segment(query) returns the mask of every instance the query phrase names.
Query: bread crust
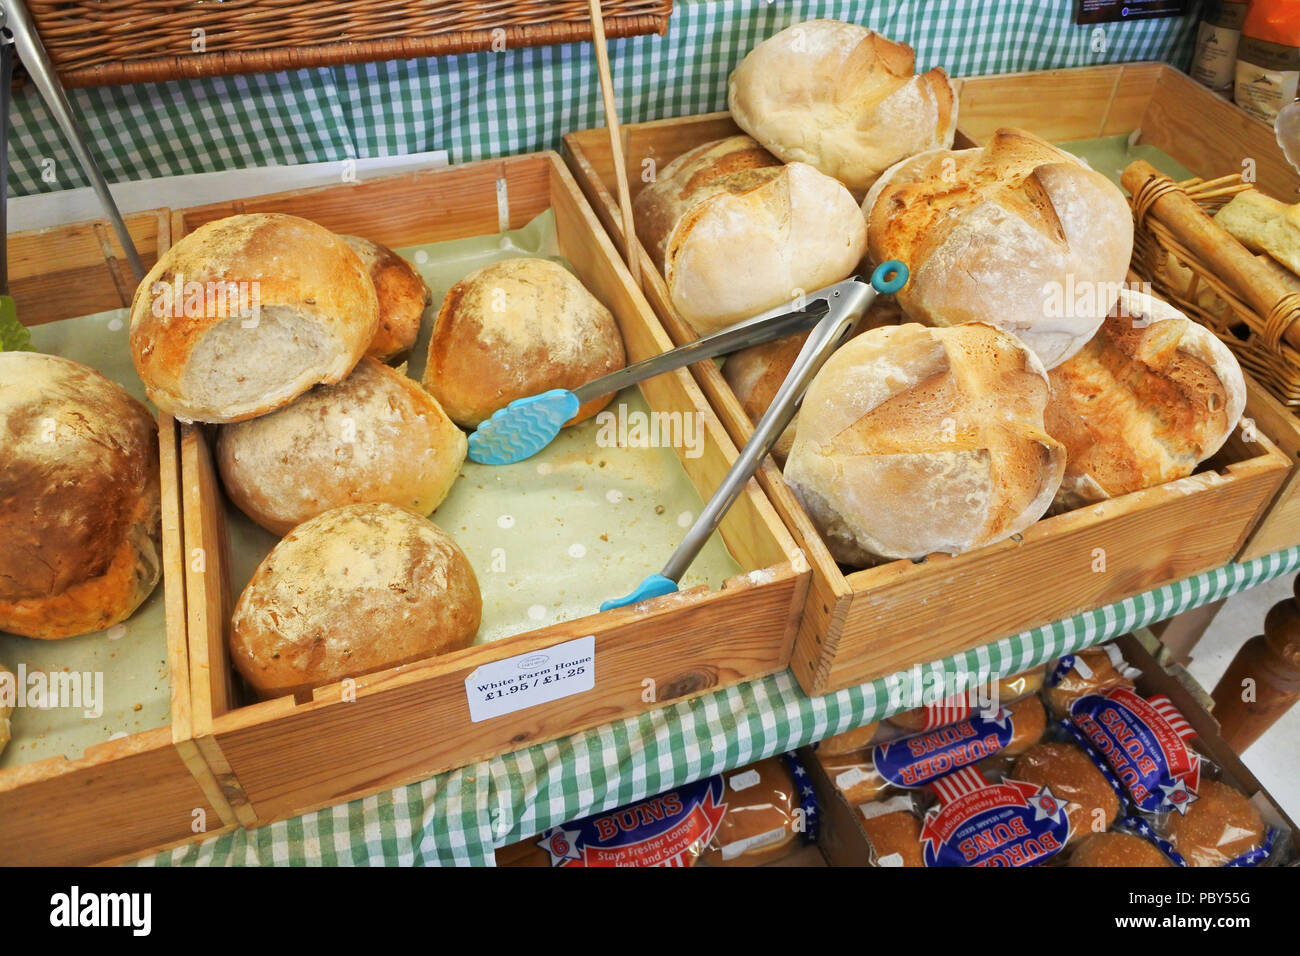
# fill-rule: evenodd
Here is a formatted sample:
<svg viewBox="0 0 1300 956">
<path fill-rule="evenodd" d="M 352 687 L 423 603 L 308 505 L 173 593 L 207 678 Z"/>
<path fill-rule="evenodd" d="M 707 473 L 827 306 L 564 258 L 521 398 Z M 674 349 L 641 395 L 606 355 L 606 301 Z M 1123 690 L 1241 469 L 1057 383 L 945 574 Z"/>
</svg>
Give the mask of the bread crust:
<svg viewBox="0 0 1300 956">
<path fill-rule="evenodd" d="M 130 339 L 133 360 L 149 396 L 158 407 L 182 420 L 221 423 L 241 421 L 286 405 L 315 384 L 338 382 L 348 375 L 374 337 L 379 322 L 376 289 L 360 259 L 340 237 L 314 222 L 285 214 L 245 214 L 205 223 L 166 251 L 137 288 L 132 305 Z M 194 301 L 184 291 L 192 282 L 205 291 L 232 284 L 258 306 L 258 315 L 245 314 L 218 297 L 206 294 Z M 180 285 L 182 297 L 169 291 Z"/>
<path fill-rule="evenodd" d="M 0 542 L 0 630 L 43 639 L 67 638 L 112 626 L 129 616 L 150 593 L 160 577 L 160 499 L 157 425 L 149 410 L 118 385 L 90 367 L 65 358 L 29 352 L 0 352 Z"/>
<path fill-rule="evenodd" d="M 428 520 L 386 503 L 348 505 L 324 513 L 293 529 L 262 562 L 238 600 L 231 621 L 230 651 L 233 663 L 247 682 L 263 697 L 306 694 L 312 687 L 463 648 L 471 643 L 481 620 L 482 600 L 473 567 L 452 538 Z"/>
<path fill-rule="evenodd" d="M 573 389 L 624 367 L 626 360 L 622 339 L 612 314 L 564 267 L 543 258 L 504 259 L 471 273 L 453 286 L 443 301 L 430 340 L 424 384 L 454 422 L 470 429 L 515 399 L 558 388 Z M 607 394 L 585 403 L 570 424 L 590 418 L 614 398 Z"/>
<path fill-rule="evenodd" d="M 423 314 L 431 299 L 430 290 L 413 266 L 389 247 L 361 237 L 345 235 L 341 239 L 358 255 L 376 289 L 378 308 L 378 327 L 365 353 L 382 361 L 387 361 L 409 350 L 417 339 Z"/>
<path fill-rule="evenodd" d="M 858 201 L 885 169 L 904 158 L 929 149 L 951 147 L 957 126 L 957 100 L 946 73 L 939 67 L 917 76 L 913 49 L 858 25 L 823 19 L 800 23 L 779 32 L 752 49 L 728 79 L 728 108 L 739 126 L 783 161 L 808 163 L 845 184 Z"/>
<path fill-rule="evenodd" d="M 220 427 L 216 444 L 216 459 L 225 490 L 237 507 L 261 526 L 281 536 L 308 519 L 344 504 L 384 501 L 427 517 L 445 499 L 464 462 L 468 439 L 416 381 L 370 357 L 363 358 L 348 378 L 339 384 L 317 386 L 289 406 L 253 420 Z"/>
</svg>

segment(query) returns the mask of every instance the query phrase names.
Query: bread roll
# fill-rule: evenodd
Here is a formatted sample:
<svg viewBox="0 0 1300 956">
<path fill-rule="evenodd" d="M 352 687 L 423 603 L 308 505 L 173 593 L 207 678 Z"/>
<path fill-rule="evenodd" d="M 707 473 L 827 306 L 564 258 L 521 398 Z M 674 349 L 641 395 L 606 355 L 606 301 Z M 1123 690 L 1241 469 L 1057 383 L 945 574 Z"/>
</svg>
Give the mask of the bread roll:
<svg viewBox="0 0 1300 956">
<path fill-rule="evenodd" d="M 455 422 L 470 429 L 515 399 L 559 388 L 573 389 L 625 366 L 624 346 L 613 316 L 569 271 L 554 262 L 534 257 L 503 260 L 473 272 L 452 287 L 442 304 L 430 341 L 424 384 Z M 610 402 L 613 396 L 603 396 L 585 403 L 570 424 L 589 418 Z"/>
<path fill-rule="evenodd" d="M 359 258 L 339 236 L 310 221 L 283 214 L 247 214 L 203 224 L 166 251 L 137 288 L 132 306 L 130 340 L 133 361 L 150 398 L 158 407 L 182 420 L 221 423 L 240 421 L 283 407 L 315 384 L 338 382 L 349 374 L 373 338 L 379 324 L 375 288 Z"/>
<path fill-rule="evenodd" d="M 1042 413 L 1047 401 L 1047 378 L 1039 360 L 1012 335 L 977 323 L 950 329 L 929 329 L 912 323 L 867 331 L 839 349 L 816 376 L 803 401 L 798 432 L 784 471 L 785 478 L 814 521 L 837 561 L 859 567 L 877 559 L 918 558 L 934 552 L 961 553 L 1023 531 L 1046 511 L 1059 485 L 1065 464 L 1063 447 L 1042 429 Z"/>
<path fill-rule="evenodd" d="M 1098 694 L 1112 687 L 1134 688 L 1133 676 L 1137 672 L 1125 664 L 1118 648 L 1113 643 L 1085 649 L 1075 653 L 1073 666 L 1060 677 L 1058 683 L 1043 690 L 1042 697 L 1051 715 L 1058 720 L 1067 720 L 1073 701 L 1087 695 Z"/>
<path fill-rule="evenodd" d="M 216 460 L 227 494 L 240 509 L 261 526 L 281 536 L 308 519 L 341 505 L 385 501 L 427 517 L 445 499 L 468 451 L 466 437 L 416 381 L 367 356 L 341 384 L 316 387 L 285 408 L 253 420 L 221 427 L 216 444 Z"/>
<path fill-rule="evenodd" d="M 378 309 L 378 327 L 366 350 L 366 354 L 385 361 L 409 350 L 415 344 L 424 310 L 431 298 L 429 289 L 411 264 L 388 247 L 364 238 L 346 235 L 341 237 L 360 259 L 376 289 Z"/>
<path fill-rule="evenodd" d="M 1267 828 L 1259 812 L 1243 794 L 1225 783 L 1203 778 L 1197 795 L 1184 814 L 1171 813 L 1168 818 L 1169 840 L 1190 867 L 1221 867 L 1263 844 Z"/>
<path fill-rule="evenodd" d="M 860 199 L 881 173 L 899 161 L 923 151 L 952 146 L 957 124 L 957 98 L 945 72 L 937 67 L 920 76 L 915 75 L 915 53 L 907 44 L 891 40 L 859 25 L 831 20 L 813 20 L 790 26 L 756 46 L 731 74 L 728 86 L 728 107 L 736 124 L 782 160 L 805 162 L 842 182 Z"/>
<path fill-rule="evenodd" d="M 712 840 L 700 858 L 701 866 L 758 866 L 786 855 L 806 822 L 800 819 L 801 800 L 793 777 L 781 757 L 772 757 L 724 775 L 726 811 Z"/>
<path fill-rule="evenodd" d="M 1236 358 L 1213 334 L 1167 304 L 1139 292 L 1123 290 L 1114 313 L 1085 348 L 1050 372 L 1051 396 L 1045 416 L 1046 431 L 1066 446 L 1067 464 L 1056 505 L 1073 508 L 1191 475 L 1199 464 L 1219 450 L 1236 427 L 1246 404 L 1245 382 Z"/>
<path fill-rule="evenodd" d="M 865 250 L 865 224 L 851 194 L 842 184 L 804 163 L 782 164 L 748 136 L 736 136 L 697 147 L 674 160 L 633 200 L 638 235 L 663 275 L 673 307 L 699 334 L 707 334 L 850 276 Z"/>
<path fill-rule="evenodd" d="M 1093 833 L 1083 838 L 1071 855 L 1068 866 L 1073 867 L 1173 867 L 1171 861 L 1151 842 L 1133 834 L 1115 831 Z"/>
<path fill-rule="evenodd" d="M 1069 743 L 1041 743 L 1032 747 L 1019 757 L 1009 774 L 1012 779 L 1048 788 L 1055 797 L 1068 803 L 1066 810 L 1070 823 L 1070 844 L 1084 837 L 1107 829 L 1118 815 L 1120 804 L 1118 796 L 1091 758 L 1079 747 Z"/>
<path fill-rule="evenodd" d="M 384 502 L 343 506 L 324 513 L 294 528 L 263 560 L 237 602 L 231 621 L 230 651 L 236 668 L 260 696 L 300 695 L 314 687 L 469 646 L 480 624 L 482 602 L 475 573 L 458 545 L 432 522 Z"/>
<path fill-rule="evenodd" d="M 903 310 L 915 320 L 946 327 L 980 320 L 1019 335 L 1049 369 L 1069 358 L 1091 338 L 1114 304 L 1129 267 L 1133 240 L 1132 213 L 1119 187 L 1075 158 L 1027 132 L 1005 129 L 997 131 L 986 148 L 932 151 L 899 163 L 881 177 L 863 203 L 868 223 L 868 252 L 874 262 L 900 258 L 910 269 L 910 282 L 897 294 Z"/>
<path fill-rule="evenodd" d="M 899 797 L 863 806 L 859 809 L 862 816 L 861 825 L 870 845 L 875 865 L 885 867 L 924 867 L 921 839 L 922 823 L 912 810 L 910 797 Z"/>
<path fill-rule="evenodd" d="M 879 722 L 873 722 L 849 731 L 823 739 L 817 745 L 817 752 L 829 756 L 836 756 L 848 754 L 865 748 L 870 745 L 879 727 Z"/>
<path fill-rule="evenodd" d="M 94 369 L 68 359 L 31 352 L 0 352 L 0 630 L 35 638 L 60 639 L 107 628 L 128 618 L 153 590 L 161 573 L 159 457 L 156 421 L 147 408 Z"/>
<path fill-rule="evenodd" d="M 12 704 L 5 703 L 0 699 L 0 753 L 1 755 L 12 738 L 11 719 L 14 708 Z M 7 684 L 12 688 L 15 695 L 18 691 L 16 676 L 0 661 L 0 686 Z"/>
</svg>

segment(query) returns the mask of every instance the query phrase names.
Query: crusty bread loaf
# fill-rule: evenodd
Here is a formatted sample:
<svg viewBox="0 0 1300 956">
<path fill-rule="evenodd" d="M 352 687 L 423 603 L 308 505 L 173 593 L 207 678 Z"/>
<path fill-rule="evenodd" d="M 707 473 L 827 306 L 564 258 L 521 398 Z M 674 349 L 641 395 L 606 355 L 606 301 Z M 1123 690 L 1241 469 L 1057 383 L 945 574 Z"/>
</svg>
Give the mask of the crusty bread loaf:
<svg viewBox="0 0 1300 956">
<path fill-rule="evenodd" d="M 1069 867 L 1172 867 L 1172 863 L 1153 843 L 1136 835 L 1119 831 L 1110 831 L 1101 833 L 1093 833 L 1083 838 L 1071 855 L 1068 863 Z"/>
<path fill-rule="evenodd" d="M 347 505 L 321 514 L 294 529 L 276 545 L 258 568 L 236 604 L 231 622 L 230 648 L 233 664 L 261 697 L 304 693 L 313 687 L 465 647 L 471 643 L 480 623 L 482 602 L 475 572 L 454 540 L 430 521 L 388 503 Z"/>
<path fill-rule="evenodd" d="M 986 147 L 966 150 L 937 150 L 903 161 L 881 176 L 862 205 L 868 221 L 868 252 L 874 262 L 900 258 L 910 268 L 910 281 L 897 295 L 904 310 L 914 320 L 946 326 L 981 320 L 1019 335 L 1049 369 L 1068 358 L 1088 341 L 1109 312 L 1126 277 L 1133 248 L 1132 214 L 1120 188 L 1079 160 L 1027 132 L 1004 129 L 996 132 Z"/>
<path fill-rule="evenodd" d="M 423 384 L 455 422 L 470 429 L 513 400 L 557 388 L 574 389 L 623 367 L 627 358 L 614 316 L 571 273 L 553 261 L 536 258 L 515 258 L 500 261 L 471 273 L 451 288 L 440 308 L 430 342 Z M 588 419 L 611 401 L 612 394 L 588 401 L 569 424 Z"/>
<path fill-rule="evenodd" d="M 1261 845 L 1267 829 L 1259 812 L 1241 792 L 1223 782 L 1202 778 L 1197 797 L 1183 814 L 1173 813 L 1168 816 L 1169 840 L 1190 867 L 1220 867 Z"/>
<path fill-rule="evenodd" d="M 82 363 L 34 352 L 4 352 L 0 354 L 0 630 L 45 639 L 65 638 L 107 628 L 125 619 L 148 597 L 160 577 L 160 499 L 157 427 L 152 414 L 121 387 Z"/>
<path fill-rule="evenodd" d="M 409 350 L 417 339 L 424 310 L 432 297 L 426 284 L 410 263 L 386 246 L 361 237 L 343 235 L 342 239 L 358 255 L 376 290 L 378 309 L 378 327 L 366 350 L 366 354 L 385 361 Z"/>
<path fill-rule="evenodd" d="M 1090 834 L 1106 830 L 1119 814 L 1120 802 L 1115 791 L 1087 753 L 1073 743 L 1037 743 L 1018 758 L 1010 773 L 1012 779 L 1048 788 L 1057 799 L 1068 803 L 1066 812 L 1070 822 L 1069 844 L 1074 844 Z"/>
<path fill-rule="evenodd" d="M 252 520 L 279 536 L 320 513 L 347 504 L 384 501 L 427 516 L 444 500 L 463 463 L 467 452 L 467 438 L 420 385 L 402 373 L 366 356 L 347 379 L 338 384 L 317 386 L 285 408 L 252 420 L 220 427 L 215 455 L 227 495 Z"/>
<path fill-rule="evenodd" d="M 373 339 L 379 322 L 376 290 L 360 260 L 339 236 L 308 220 L 281 214 L 246 214 L 203 224 L 166 251 L 137 288 L 132 305 L 130 339 L 133 360 L 152 402 L 182 420 L 224 423 L 244 420 L 282 407 L 317 383 L 335 383 L 347 376 Z"/>
<path fill-rule="evenodd" d="M 1193 474 L 1198 464 L 1219 450 L 1235 428 L 1246 406 L 1245 380 L 1234 356 L 1213 334 L 1167 304 L 1137 291 L 1123 290 L 1114 313 L 1084 349 L 1049 373 L 1052 391 L 1045 418 L 1047 431 L 1067 448 L 1067 466 L 1056 505 L 1070 509 Z"/>
<path fill-rule="evenodd" d="M 703 335 L 845 278 L 855 269 L 865 249 L 865 226 L 851 194 L 842 184 L 802 162 L 783 165 L 747 136 L 736 136 L 697 147 L 674 160 L 633 200 L 638 235 L 663 274 L 674 309 Z"/>
<path fill-rule="evenodd" d="M 782 160 L 805 162 L 844 183 L 860 199 L 881 173 L 899 161 L 923 151 L 952 146 L 957 124 L 957 103 L 953 88 L 942 68 L 915 76 L 915 55 L 911 47 L 854 24 L 828 20 L 812 20 L 790 26 L 756 46 L 729 76 L 728 105 L 736 124 Z"/>
<path fill-rule="evenodd" d="M 936 330 L 912 323 L 867 331 L 839 349 L 816 376 L 803 401 L 797 435 L 784 470 L 785 478 L 811 516 L 836 560 L 857 567 L 881 558 L 918 558 L 934 552 L 960 553 L 1024 531 L 1045 512 L 1059 485 L 1065 464 L 1063 447 L 1041 428 L 1047 397 L 1047 377 L 1040 362 L 1016 337 L 981 323 Z"/>
</svg>

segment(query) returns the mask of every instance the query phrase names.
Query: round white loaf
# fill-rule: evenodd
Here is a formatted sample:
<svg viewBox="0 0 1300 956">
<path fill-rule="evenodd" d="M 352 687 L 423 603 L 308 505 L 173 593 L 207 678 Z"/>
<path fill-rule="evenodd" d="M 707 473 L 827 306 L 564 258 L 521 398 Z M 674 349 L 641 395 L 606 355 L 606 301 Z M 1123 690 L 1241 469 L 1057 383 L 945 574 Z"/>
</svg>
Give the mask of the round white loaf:
<svg viewBox="0 0 1300 956">
<path fill-rule="evenodd" d="M 400 372 L 366 356 L 342 383 L 314 388 L 287 407 L 249 421 L 220 427 L 215 454 L 225 489 L 233 502 L 256 523 L 278 535 L 325 511 L 347 504 L 385 501 L 427 517 L 447 495 L 466 457 L 467 438 L 420 385 Z"/>
<path fill-rule="evenodd" d="M 858 567 L 881 559 L 918 558 L 934 552 L 959 553 L 1004 539 L 1025 529 L 1045 513 L 1060 483 L 1065 464 L 1064 448 L 1042 429 L 1048 393 L 1047 377 L 1038 359 L 1013 336 L 981 323 L 937 330 L 912 323 L 868 331 L 842 346 L 816 376 L 802 405 L 796 437 L 783 476 L 811 516 L 837 561 Z"/>
<path fill-rule="evenodd" d="M 924 151 L 952 146 L 957 124 L 957 101 L 945 71 L 937 68 L 916 76 L 914 50 L 858 25 L 830 20 L 813 20 L 791 26 L 756 46 L 732 73 L 728 85 L 728 105 L 735 123 L 782 160 L 805 162 L 845 184 L 859 200 L 883 172 L 902 159 Z"/>
<path fill-rule="evenodd" d="M 339 236 L 308 220 L 281 214 L 246 214 L 205 223 L 166 251 L 138 287 L 132 305 L 130 336 L 132 358 L 152 402 L 181 420 L 220 423 L 240 421 L 283 407 L 315 384 L 338 382 L 348 375 L 373 339 L 378 326 L 378 303 L 374 285 L 360 259 Z"/>
<path fill-rule="evenodd" d="M 1122 191 L 1110 181 L 1065 152 L 1022 130 L 997 130 L 987 147 L 967 150 L 937 150 L 905 160 L 881 176 L 862 205 L 868 221 L 868 244 L 871 261 L 903 260 L 912 275 L 897 296 L 909 317 L 932 325 L 951 326 L 979 320 L 1017 334 L 1050 369 L 1070 357 L 1091 338 L 1115 302 L 1127 274 L 1133 246 L 1132 216 Z"/>
</svg>

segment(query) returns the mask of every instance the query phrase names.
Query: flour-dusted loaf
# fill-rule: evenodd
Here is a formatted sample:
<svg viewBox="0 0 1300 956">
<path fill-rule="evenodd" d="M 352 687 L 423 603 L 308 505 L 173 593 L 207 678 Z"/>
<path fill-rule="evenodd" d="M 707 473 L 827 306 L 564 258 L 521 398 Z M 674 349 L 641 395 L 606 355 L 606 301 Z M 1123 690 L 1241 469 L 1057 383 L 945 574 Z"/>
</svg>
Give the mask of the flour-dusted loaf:
<svg viewBox="0 0 1300 956">
<path fill-rule="evenodd" d="M 841 183 L 804 163 L 783 164 L 748 136 L 736 136 L 697 147 L 674 160 L 633 200 L 638 235 L 663 275 L 675 310 L 703 335 L 838 281 L 853 273 L 865 250 L 865 227 L 853 197 Z"/>
<path fill-rule="evenodd" d="M 263 560 L 237 602 L 231 622 L 230 650 L 235 667 L 262 697 L 304 693 L 316 686 L 462 648 L 471 644 L 481 619 L 482 601 L 475 573 L 456 542 L 429 520 L 384 502 L 344 506 L 324 513 L 292 530 Z"/>
<path fill-rule="evenodd" d="M 134 363 L 153 403 L 182 420 L 221 423 L 240 421 L 283 407 L 315 384 L 338 382 L 347 376 L 370 344 L 378 327 L 378 304 L 374 285 L 358 256 L 336 234 L 308 220 L 281 214 L 235 215 L 200 226 L 165 252 L 138 287 L 132 304 L 130 342 Z"/>
<path fill-rule="evenodd" d="M 1075 158 L 1031 134 L 1001 128 L 982 149 L 932 151 L 901 162 L 882 176 L 862 204 L 868 223 L 868 247 L 871 260 L 901 259 L 910 268 L 910 282 L 897 294 L 901 307 L 913 320 L 949 327 L 979 320 L 1019 335 L 1049 369 L 1073 355 L 1090 339 L 1111 309 L 1125 280 L 1133 247 L 1132 213 L 1120 188 Z"/>
<path fill-rule="evenodd" d="M 444 500 L 465 461 L 467 438 L 423 388 L 401 372 L 365 356 L 347 379 L 338 384 L 317 386 L 285 408 L 245 422 L 220 427 L 216 445 L 216 459 L 227 494 L 242 511 L 259 524 L 278 535 L 323 512 L 342 505 L 367 502 L 387 502 L 427 516 Z"/>
<path fill-rule="evenodd" d="M 151 592 L 160 577 L 160 495 L 157 426 L 149 410 L 118 385 L 90 367 L 65 358 L 30 352 L 0 352 L 0 630 L 35 638 L 65 638 L 107 628 L 129 617 Z"/>
<path fill-rule="evenodd" d="M 1212 333 L 1166 303 L 1137 291 L 1123 290 L 1113 314 L 1084 349 L 1049 373 L 1053 393 L 1044 419 L 1049 433 L 1067 447 L 1067 467 L 1057 500 L 1058 507 L 1072 508 L 1191 475 L 1199 464 L 1219 450 L 1240 421 L 1246 402 L 1245 380 L 1235 356 Z"/>
<path fill-rule="evenodd" d="M 881 559 L 918 558 L 934 552 L 959 553 L 1015 535 L 1041 517 L 1053 499 L 1065 467 L 1064 448 L 1042 429 L 1049 384 L 1040 360 L 1014 336 L 980 323 L 939 330 L 910 323 L 866 331 L 840 348 L 816 376 L 802 404 L 796 439 L 783 471 L 786 480 L 809 513 L 837 561 L 859 567 Z"/>
<path fill-rule="evenodd" d="M 346 235 L 341 237 L 358 256 L 375 286 L 378 305 L 378 327 L 365 353 L 384 361 L 410 350 L 418 337 L 422 316 L 431 296 L 426 284 L 411 264 L 388 247 L 364 238 Z"/>
<path fill-rule="evenodd" d="M 733 118 L 741 128 L 780 159 L 807 163 L 841 181 L 860 199 L 882 172 L 901 160 L 921 152 L 952 146 L 957 124 L 957 98 L 945 72 L 940 67 L 915 76 L 915 53 L 907 44 L 891 40 L 864 27 L 832 20 L 812 20 L 790 26 L 756 46 L 730 75 L 727 102 Z"/>
<path fill-rule="evenodd" d="M 614 316 L 573 274 L 557 263 L 539 258 L 505 259 L 471 273 L 453 286 L 440 307 L 430 342 L 423 384 L 455 422 L 470 429 L 515 399 L 558 388 L 573 389 L 622 368 L 626 362 L 624 347 Z M 588 401 L 569 424 L 591 417 L 612 400 L 612 394 Z"/>
</svg>

